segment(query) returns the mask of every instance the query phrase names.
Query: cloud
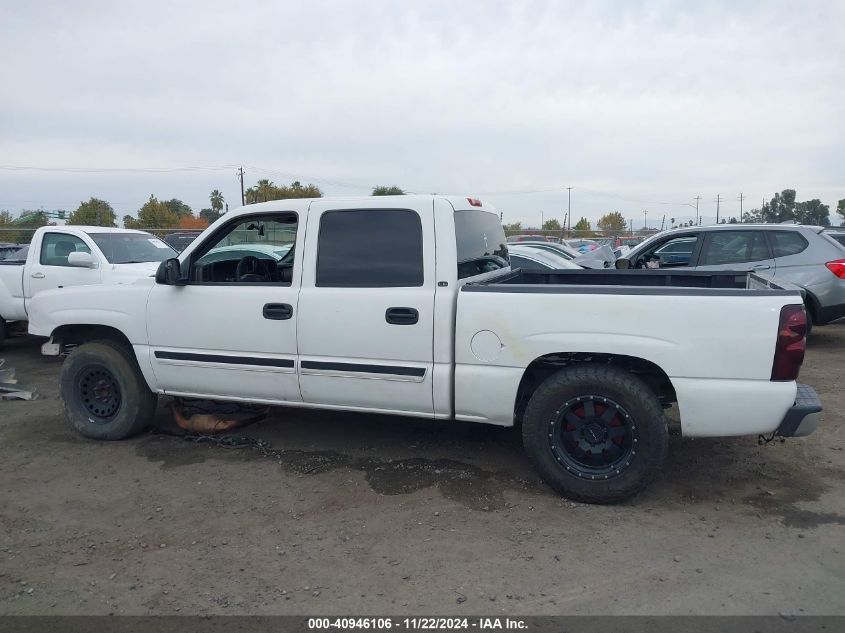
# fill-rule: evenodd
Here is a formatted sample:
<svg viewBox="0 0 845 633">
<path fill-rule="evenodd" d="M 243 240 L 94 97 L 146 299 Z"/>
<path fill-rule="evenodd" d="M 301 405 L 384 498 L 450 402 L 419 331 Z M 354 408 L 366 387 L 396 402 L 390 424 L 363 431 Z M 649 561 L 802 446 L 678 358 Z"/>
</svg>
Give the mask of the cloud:
<svg viewBox="0 0 845 633">
<path fill-rule="evenodd" d="M 644 204 L 661 201 L 689 202 L 700 193 L 708 203 L 719 192 L 732 203 L 741 190 L 754 202 L 785 187 L 797 188 L 799 199 L 818 197 L 830 205 L 845 195 L 844 143 L 845 46 L 836 27 L 845 21 L 845 5 L 839 2 L 679 3 L 433 2 L 419 3 L 371 2 L 249 3 L 196 2 L 92 3 L 28 3 L 6 11 L 0 23 L 0 46 L 8 63 L 1 70 L 5 96 L 0 102 L 0 163 L 18 165 L 127 167 L 243 164 L 274 171 L 275 175 L 247 169 L 248 183 L 258 178 L 316 180 L 327 193 L 367 192 L 372 185 L 392 182 L 414 191 L 488 193 L 509 219 L 533 220 L 565 208 L 565 186 L 573 186 L 573 212 L 594 218 L 611 208 L 639 218 Z M 165 174 L 110 174 L 0 173 L 0 209 L 17 200 L 55 200 L 69 207 L 88 195 L 112 196 L 131 211 L 151 194 L 181 198 L 196 208 L 207 205 L 207 191 L 220 187 L 232 202 L 239 197 L 232 169 L 209 172 Z M 521 196 L 502 192 L 553 190 Z M 682 205 L 670 211 L 679 216 L 691 209 Z"/>
</svg>

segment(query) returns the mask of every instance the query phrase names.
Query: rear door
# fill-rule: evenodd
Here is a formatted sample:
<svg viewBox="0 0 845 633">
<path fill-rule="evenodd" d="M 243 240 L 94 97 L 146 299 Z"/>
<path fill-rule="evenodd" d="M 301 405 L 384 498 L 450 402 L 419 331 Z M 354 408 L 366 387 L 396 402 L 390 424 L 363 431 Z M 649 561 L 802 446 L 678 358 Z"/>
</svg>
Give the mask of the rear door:
<svg viewBox="0 0 845 633">
<path fill-rule="evenodd" d="M 434 223 L 431 202 L 427 208 L 398 204 L 395 199 L 369 202 L 365 209 L 341 202 L 315 202 L 310 206 L 302 287 L 299 299 L 298 340 L 300 363 L 300 387 L 304 402 L 347 408 L 377 409 L 420 415 L 433 415 L 432 371 L 433 367 L 433 318 L 435 287 Z"/>
<path fill-rule="evenodd" d="M 771 254 L 764 231 L 749 229 L 738 229 L 736 230 L 717 230 L 705 232 L 705 240 L 696 266 L 696 270 L 711 271 L 728 270 L 756 272 L 768 275 L 775 274 L 775 261 Z"/>
</svg>

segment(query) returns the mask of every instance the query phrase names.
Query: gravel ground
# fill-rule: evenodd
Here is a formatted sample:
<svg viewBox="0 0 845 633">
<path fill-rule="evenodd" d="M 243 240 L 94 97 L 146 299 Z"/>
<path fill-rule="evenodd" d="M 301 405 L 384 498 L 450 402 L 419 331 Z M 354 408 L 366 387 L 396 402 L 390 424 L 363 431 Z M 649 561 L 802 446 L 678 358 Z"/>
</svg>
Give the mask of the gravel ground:
<svg viewBox="0 0 845 633">
<path fill-rule="evenodd" d="M 78 437 L 66 424 L 56 392 L 60 360 L 39 357 L 37 340 L 13 339 L 1 353 L 23 382 L 36 385 L 45 398 L 30 402 L 0 402 L 0 613 L 5 614 L 721 614 L 845 614 L 845 436 L 843 432 L 845 324 L 815 329 L 801 379 L 818 389 L 826 408 L 821 429 L 809 438 L 758 446 L 756 438 L 717 440 L 670 439 L 670 457 L 663 475 L 648 491 L 628 503 L 610 507 L 579 505 L 555 496 L 531 471 L 514 430 L 366 415 L 276 410 L 271 418 L 241 431 L 273 445 L 275 453 L 197 444 L 172 435 L 151 433 L 118 443 L 98 443 Z"/>
</svg>

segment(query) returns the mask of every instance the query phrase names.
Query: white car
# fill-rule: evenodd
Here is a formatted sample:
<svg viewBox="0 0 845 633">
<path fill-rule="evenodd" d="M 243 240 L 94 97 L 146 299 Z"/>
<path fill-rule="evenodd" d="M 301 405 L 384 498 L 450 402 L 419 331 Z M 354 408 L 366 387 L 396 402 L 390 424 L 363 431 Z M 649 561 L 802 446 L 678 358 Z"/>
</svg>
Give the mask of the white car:
<svg viewBox="0 0 845 633">
<path fill-rule="evenodd" d="M 517 243 L 508 245 L 509 258 L 512 267 L 524 270 L 545 270 L 564 269 L 581 270 L 583 266 L 580 266 L 564 256 L 555 252 L 532 246 Z"/>
<path fill-rule="evenodd" d="M 693 437 L 770 434 L 798 436 L 813 432 L 822 408 L 814 390 L 796 383 L 805 344 L 806 318 L 800 293 L 748 273 L 629 270 L 514 270 L 497 210 L 472 197 L 408 196 L 275 201 L 243 207 L 220 218 L 179 256 L 163 263 L 155 276 L 117 287 L 87 286 L 38 293 L 31 302 L 29 332 L 51 338 L 42 348 L 45 355 L 69 352 L 62 369 L 60 392 L 70 424 L 84 436 L 112 441 L 127 437 L 151 425 L 159 395 L 322 409 L 360 411 L 511 426 L 519 423 L 526 453 L 544 480 L 561 494 L 590 503 L 627 499 L 648 484 L 666 459 L 668 434 L 664 408 L 676 402 L 684 435 Z M 284 235 L 296 243 L 275 266 L 257 265 L 253 255 L 209 262 L 208 258 L 234 234 Z"/>
<path fill-rule="evenodd" d="M 28 248 L 25 261 L 17 254 L 0 262 L 0 345 L 2 345 L 7 329 L 26 322 L 29 302 L 37 293 L 46 290 L 82 285 L 125 283 L 144 276 L 153 276 L 160 262 L 177 255 L 173 249 L 155 236 L 142 231 L 99 227 L 73 226 L 46 226 L 36 231 Z"/>
</svg>

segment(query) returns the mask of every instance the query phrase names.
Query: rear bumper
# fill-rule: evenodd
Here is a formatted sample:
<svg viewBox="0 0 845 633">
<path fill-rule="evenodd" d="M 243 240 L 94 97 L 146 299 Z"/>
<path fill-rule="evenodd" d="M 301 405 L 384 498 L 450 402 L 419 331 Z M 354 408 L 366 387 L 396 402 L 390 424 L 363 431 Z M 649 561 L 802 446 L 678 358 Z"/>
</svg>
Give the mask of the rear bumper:
<svg viewBox="0 0 845 633">
<path fill-rule="evenodd" d="M 807 385 L 799 384 L 794 404 L 787 412 L 777 430 L 776 434 L 785 437 L 800 437 L 809 435 L 815 431 L 820 421 L 822 406 L 820 398 L 813 388 Z"/>
</svg>

